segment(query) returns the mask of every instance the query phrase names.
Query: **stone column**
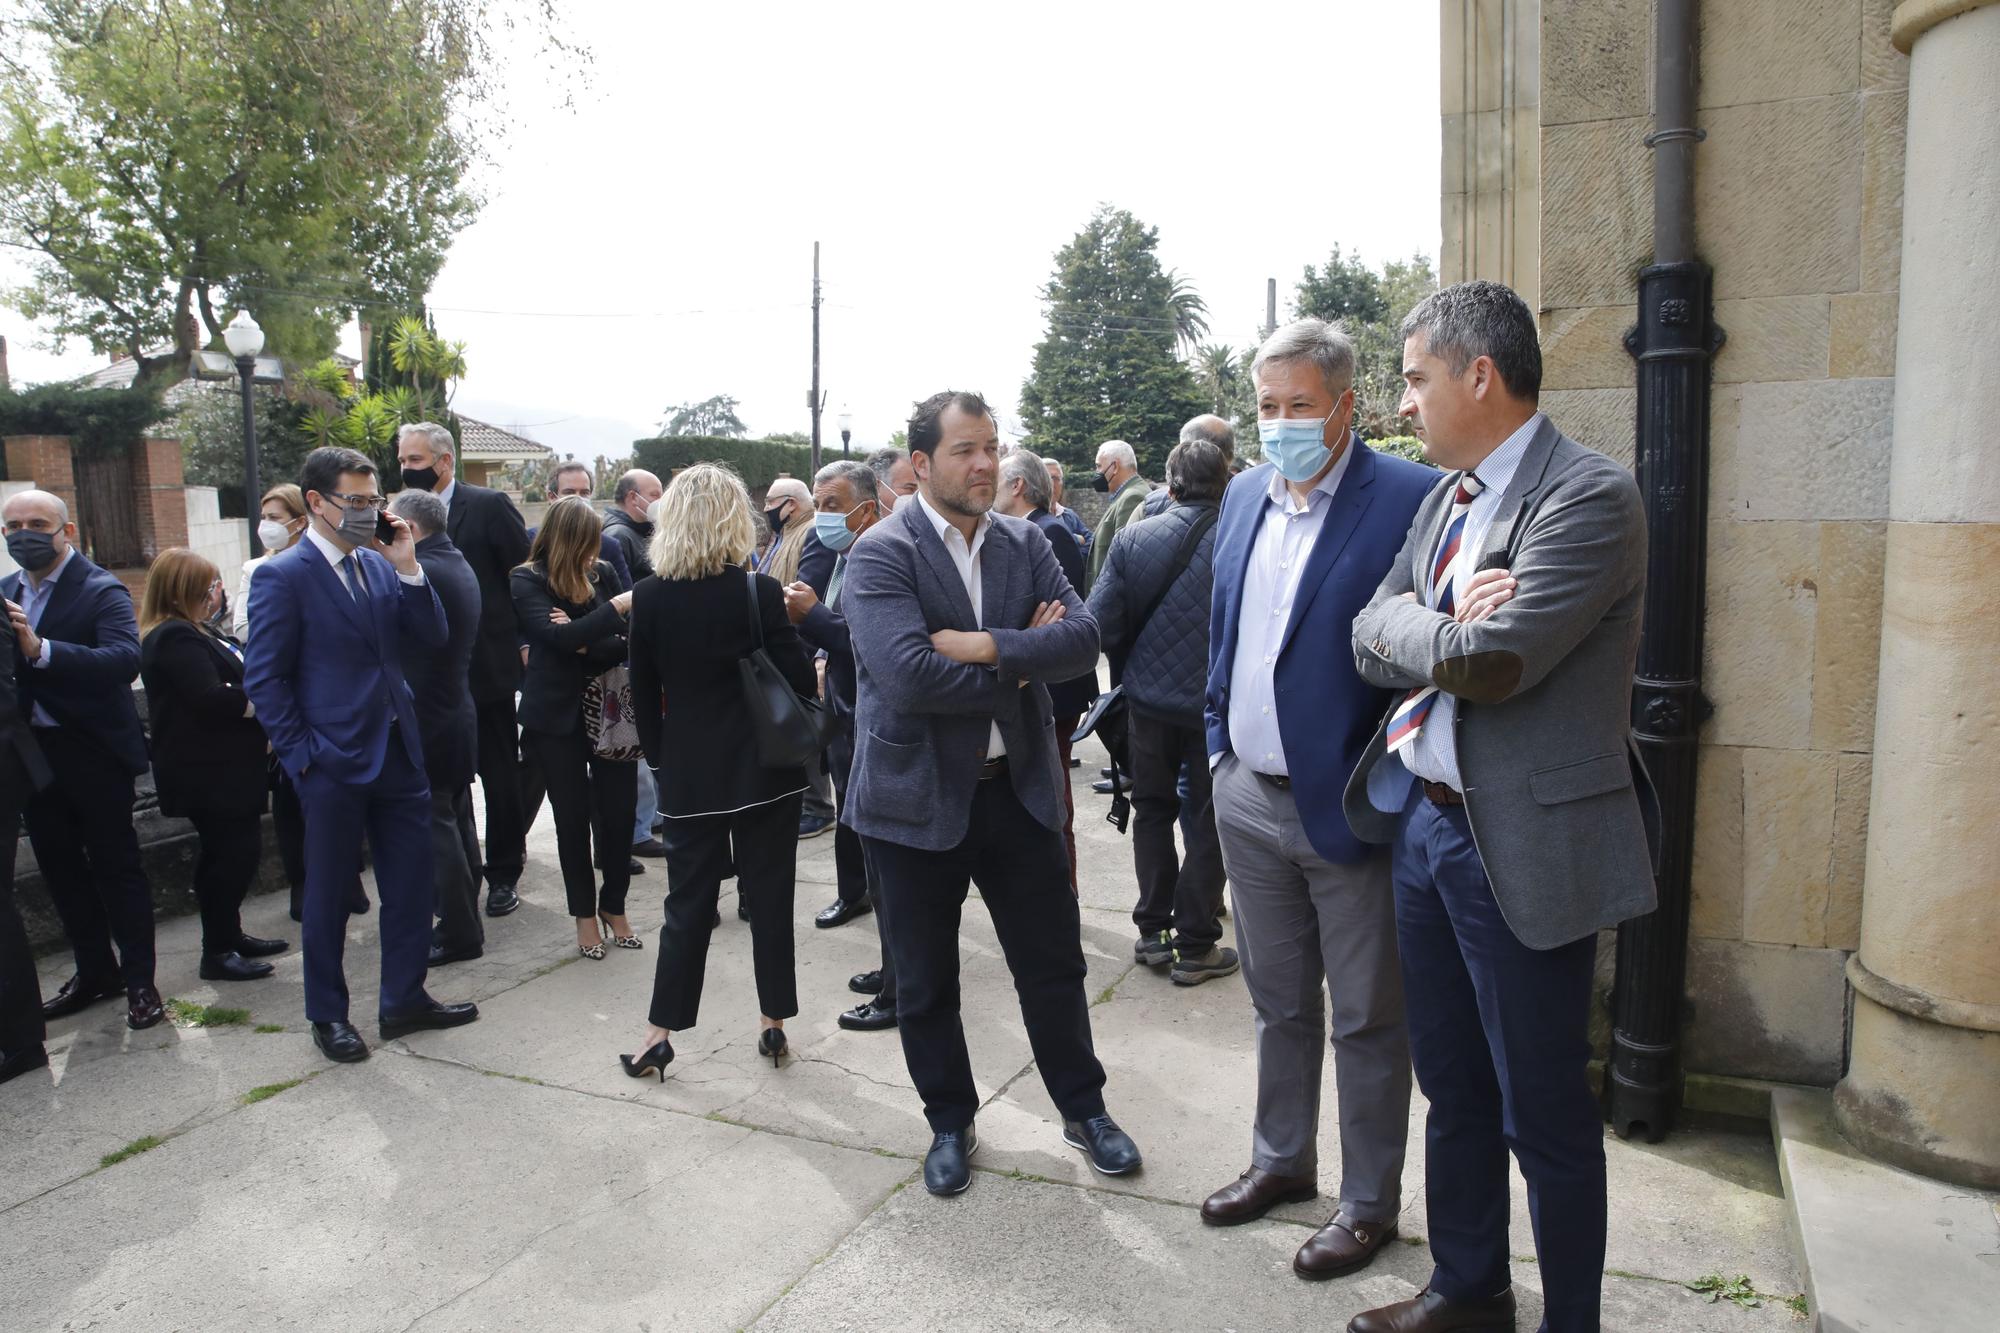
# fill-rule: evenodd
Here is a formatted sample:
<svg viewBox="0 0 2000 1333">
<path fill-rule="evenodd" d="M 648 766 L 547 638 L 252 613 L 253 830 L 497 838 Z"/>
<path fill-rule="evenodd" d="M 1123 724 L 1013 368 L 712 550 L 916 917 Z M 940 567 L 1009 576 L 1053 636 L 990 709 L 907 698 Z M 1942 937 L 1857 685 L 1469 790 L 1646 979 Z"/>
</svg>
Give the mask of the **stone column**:
<svg viewBox="0 0 2000 1333">
<path fill-rule="evenodd" d="M 1540 244 L 1539 32 L 1542 0 L 1441 0 L 1442 236 L 1438 272 L 1445 285 L 1477 277 L 1500 281 L 1514 287 L 1533 309 L 1538 303 Z"/>
<path fill-rule="evenodd" d="M 1860 949 L 1847 968 L 1855 992 L 1848 1074 L 1834 1092 L 1842 1130 L 1864 1149 L 1897 1164 L 1960 1183 L 2000 1187 L 2000 764 L 2000 433 L 2000 229 L 1993 220 L 2000 198 L 2000 4 L 1996 0 L 1910 0 L 1893 13 L 1893 41 L 1911 56 L 1890 500 L 1874 767 Z"/>
</svg>

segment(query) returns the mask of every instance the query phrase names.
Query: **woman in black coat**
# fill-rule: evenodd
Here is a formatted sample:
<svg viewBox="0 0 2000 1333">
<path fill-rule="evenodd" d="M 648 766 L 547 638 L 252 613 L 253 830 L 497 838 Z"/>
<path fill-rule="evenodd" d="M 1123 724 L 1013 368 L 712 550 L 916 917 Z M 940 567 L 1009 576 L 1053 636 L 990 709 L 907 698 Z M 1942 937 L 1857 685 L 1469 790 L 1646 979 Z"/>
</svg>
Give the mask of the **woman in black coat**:
<svg viewBox="0 0 2000 1333">
<path fill-rule="evenodd" d="M 630 880 L 629 845 L 636 794 L 636 762 L 597 755 L 583 717 L 585 684 L 627 660 L 626 616 L 633 594 L 614 592 L 618 584 L 610 566 L 598 560 L 602 522 L 586 498 L 569 495 L 550 507 L 530 549 L 528 561 L 512 572 L 510 589 L 517 622 L 530 650 L 517 713 L 524 741 L 538 759 L 555 817 L 559 857 L 570 915 L 575 919 L 578 950 L 586 959 L 603 960 L 607 943 L 632 950 L 643 946 L 626 921 L 625 902 Z M 593 867 L 593 835 L 604 878 L 600 895 Z"/>
<path fill-rule="evenodd" d="M 629 1074 L 661 1073 L 674 1056 L 669 1037 L 696 1020 L 720 887 L 733 855 L 739 897 L 748 904 L 761 1023 L 759 1050 L 777 1060 L 786 1050 L 783 1020 L 797 1013 L 793 920 L 797 829 L 806 777 L 800 767 L 766 768 L 760 762 L 737 666 L 761 638 L 770 659 L 799 696 L 815 697 L 816 675 L 785 612 L 782 588 L 775 580 L 746 571 L 757 535 L 757 517 L 741 480 L 727 468 L 703 463 L 678 471 L 657 506 L 652 555 L 656 576 L 640 581 L 632 596 L 631 674 L 635 717 L 645 754 L 657 776 L 669 881 L 660 954 L 644 1050 L 620 1058 Z"/>
<path fill-rule="evenodd" d="M 161 812 L 192 821 L 199 837 L 193 880 L 203 928 L 199 975 L 204 980 L 243 981 L 271 975 L 272 964 L 249 960 L 284 951 L 289 942 L 245 936 L 239 912 L 261 859 L 261 821 L 268 787 L 267 740 L 244 691 L 241 650 L 235 641 L 206 627 L 222 602 L 222 580 L 213 564 L 190 549 L 172 548 L 160 553 L 149 570 L 141 608 L 141 677 L 146 692 L 152 736 L 152 759 Z"/>
</svg>

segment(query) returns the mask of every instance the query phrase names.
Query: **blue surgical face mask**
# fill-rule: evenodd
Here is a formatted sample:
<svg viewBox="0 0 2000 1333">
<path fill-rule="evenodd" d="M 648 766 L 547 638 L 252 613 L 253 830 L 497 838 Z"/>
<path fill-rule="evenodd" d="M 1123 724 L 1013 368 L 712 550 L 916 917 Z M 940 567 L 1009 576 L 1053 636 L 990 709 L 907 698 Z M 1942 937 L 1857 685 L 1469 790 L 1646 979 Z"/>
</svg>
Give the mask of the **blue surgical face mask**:
<svg viewBox="0 0 2000 1333">
<path fill-rule="evenodd" d="M 1275 418 L 1260 419 L 1257 425 L 1264 454 L 1287 481 L 1300 484 L 1310 481 L 1333 457 L 1323 438 L 1330 417 L 1319 419 Z"/>
<path fill-rule="evenodd" d="M 815 535 L 824 547 L 837 553 L 844 551 L 855 541 L 857 534 L 846 525 L 849 514 L 821 511 L 815 513 L 814 520 Z"/>
</svg>

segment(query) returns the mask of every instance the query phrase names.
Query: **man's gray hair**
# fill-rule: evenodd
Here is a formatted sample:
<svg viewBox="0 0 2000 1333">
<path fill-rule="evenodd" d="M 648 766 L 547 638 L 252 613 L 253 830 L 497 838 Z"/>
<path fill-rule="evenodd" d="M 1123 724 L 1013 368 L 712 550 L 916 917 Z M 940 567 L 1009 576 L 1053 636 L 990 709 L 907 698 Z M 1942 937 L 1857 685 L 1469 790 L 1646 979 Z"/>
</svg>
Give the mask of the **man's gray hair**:
<svg viewBox="0 0 2000 1333">
<path fill-rule="evenodd" d="M 1179 434 L 1179 443 L 1186 443 L 1198 440 L 1212 444 L 1228 456 L 1233 457 L 1235 449 L 1234 431 L 1229 422 L 1215 414 L 1202 414 L 1185 423 Z"/>
<path fill-rule="evenodd" d="M 1170 453 L 1166 463 L 1166 475 L 1169 494 L 1177 504 L 1220 502 L 1230 477 L 1228 458 L 1217 445 L 1206 439 L 1182 440 Z"/>
<path fill-rule="evenodd" d="M 877 477 L 870 464 L 859 460 L 839 459 L 823 465 L 814 476 L 814 488 L 837 480 L 846 484 L 856 505 L 877 499 Z"/>
<path fill-rule="evenodd" d="M 1095 463 L 1100 464 L 1109 459 L 1130 471 L 1137 472 L 1137 462 L 1135 452 L 1130 444 L 1121 440 L 1108 440 L 1099 445 L 1094 456 Z"/>
<path fill-rule="evenodd" d="M 391 498 L 389 508 L 411 526 L 419 539 L 445 531 L 448 521 L 447 507 L 436 494 L 413 487 L 406 487 Z"/>
<path fill-rule="evenodd" d="M 1265 340 L 1252 363 L 1251 372 L 1253 382 L 1259 379 L 1263 367 L 1270 363 L 1308 362 L 1320 370 L 1330 394 L 1337 398 L 1353 386 L 1355 355 L 1352 343 L 1339 325 L 1315 318 L 1304 318 L 1278 329 Z"/>
<path fill-rule="evenodd" d="M 1490 358 L 1509 392 L 1519 400 L 1538 401 L 1542 375 L 1542 360 L 1535 317 L 1520 296 L 1503 284 L 1476 279 L 1444 288 L 1420 302 L 1403 321 L 1400 335 L 1406 340 L 1420 332 L 1426 334 L 1426 349 L 1449 365 L 1453 375 L 1462 375 L 1471 362 L 1482 355 Z"/>
<path fill-rule="evenodd" d="M 1000 479 L 1003 490 L 1016 480 L 1022 483 L 1024 496 L 1032 507 L 1047 510 L 1052 502 L 1053 492 L 1048 473 L 1042 459 L 1022 447 L 1016 446 L 1000 463 Z"/>
<path fill-rule="evenodd" d="M 397 434 L 398 448 L 410 436 L 421 433 L 426 436 L 434 453 L 446 457 L 455 457 L 456 445 L 449 429 L 440 424 L 432 422 L 407 423 L 400 427 Z"/>
<path fill-rule="evenodd" d="M 897 464 L 907 459 L 908 455 L 906 450 L 893 446 L 885 446 L 872 452 L 866 460 L 866 465 L 876 478 L 879 486 L 884 489 L 890 489 L 889 477 Z"/>
</svg>

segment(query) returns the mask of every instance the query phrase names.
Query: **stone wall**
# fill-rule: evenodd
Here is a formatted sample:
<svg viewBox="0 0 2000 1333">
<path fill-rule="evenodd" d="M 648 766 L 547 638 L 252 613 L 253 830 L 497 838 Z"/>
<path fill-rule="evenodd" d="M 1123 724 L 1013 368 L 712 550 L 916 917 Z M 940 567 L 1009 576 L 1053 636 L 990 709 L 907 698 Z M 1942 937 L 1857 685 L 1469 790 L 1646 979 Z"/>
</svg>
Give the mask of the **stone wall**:
<svg viewBox="0 0 2000 1333">
<path fill-rule="evenodd" d="M 1715 273 L 1716 319 L 1729 337 L 1714 366 L 1704 687 L 1717 709 L 1702 733 L 1689 977 L 1688 1067 L 1695 1070 L 1828 1085 L 1841 1074 L 1846 1026 L 1843 964 L 1858 942 L 1866 848 L 1888 496 L 1907 62 L 1889 43 L 1890 0 L 1718 0 L 1703 5 L 1697 196 L 1697 245 Z M 1635 317 L 1637 271 L 1651 255 L 1650 75 L 1653 9 L 1648 0 L 1540 0 L 1538 176 L 1506 183 L 1513 198 L 1540 187 L 1538 299 L 1545 353 L 1544 409 L 1572 436 L 1630 465 L 1636 414 L 1635 368 L 1620 339 Z M 1453 255 L 1453 74 L 1446 67 L 1445 255 Z M 1502 83 L 1501 54 L 1467 49 L 1487 73 L 1455 80 L 1459 87 Z M 1467 3 L 1443 0 L 1447 60 Z M 1445 264 L 1446 276 L 1507 276 L 1495 266 Z M 1471 0 L 1494 28 L 1519 6 Z"/>
</svg>

